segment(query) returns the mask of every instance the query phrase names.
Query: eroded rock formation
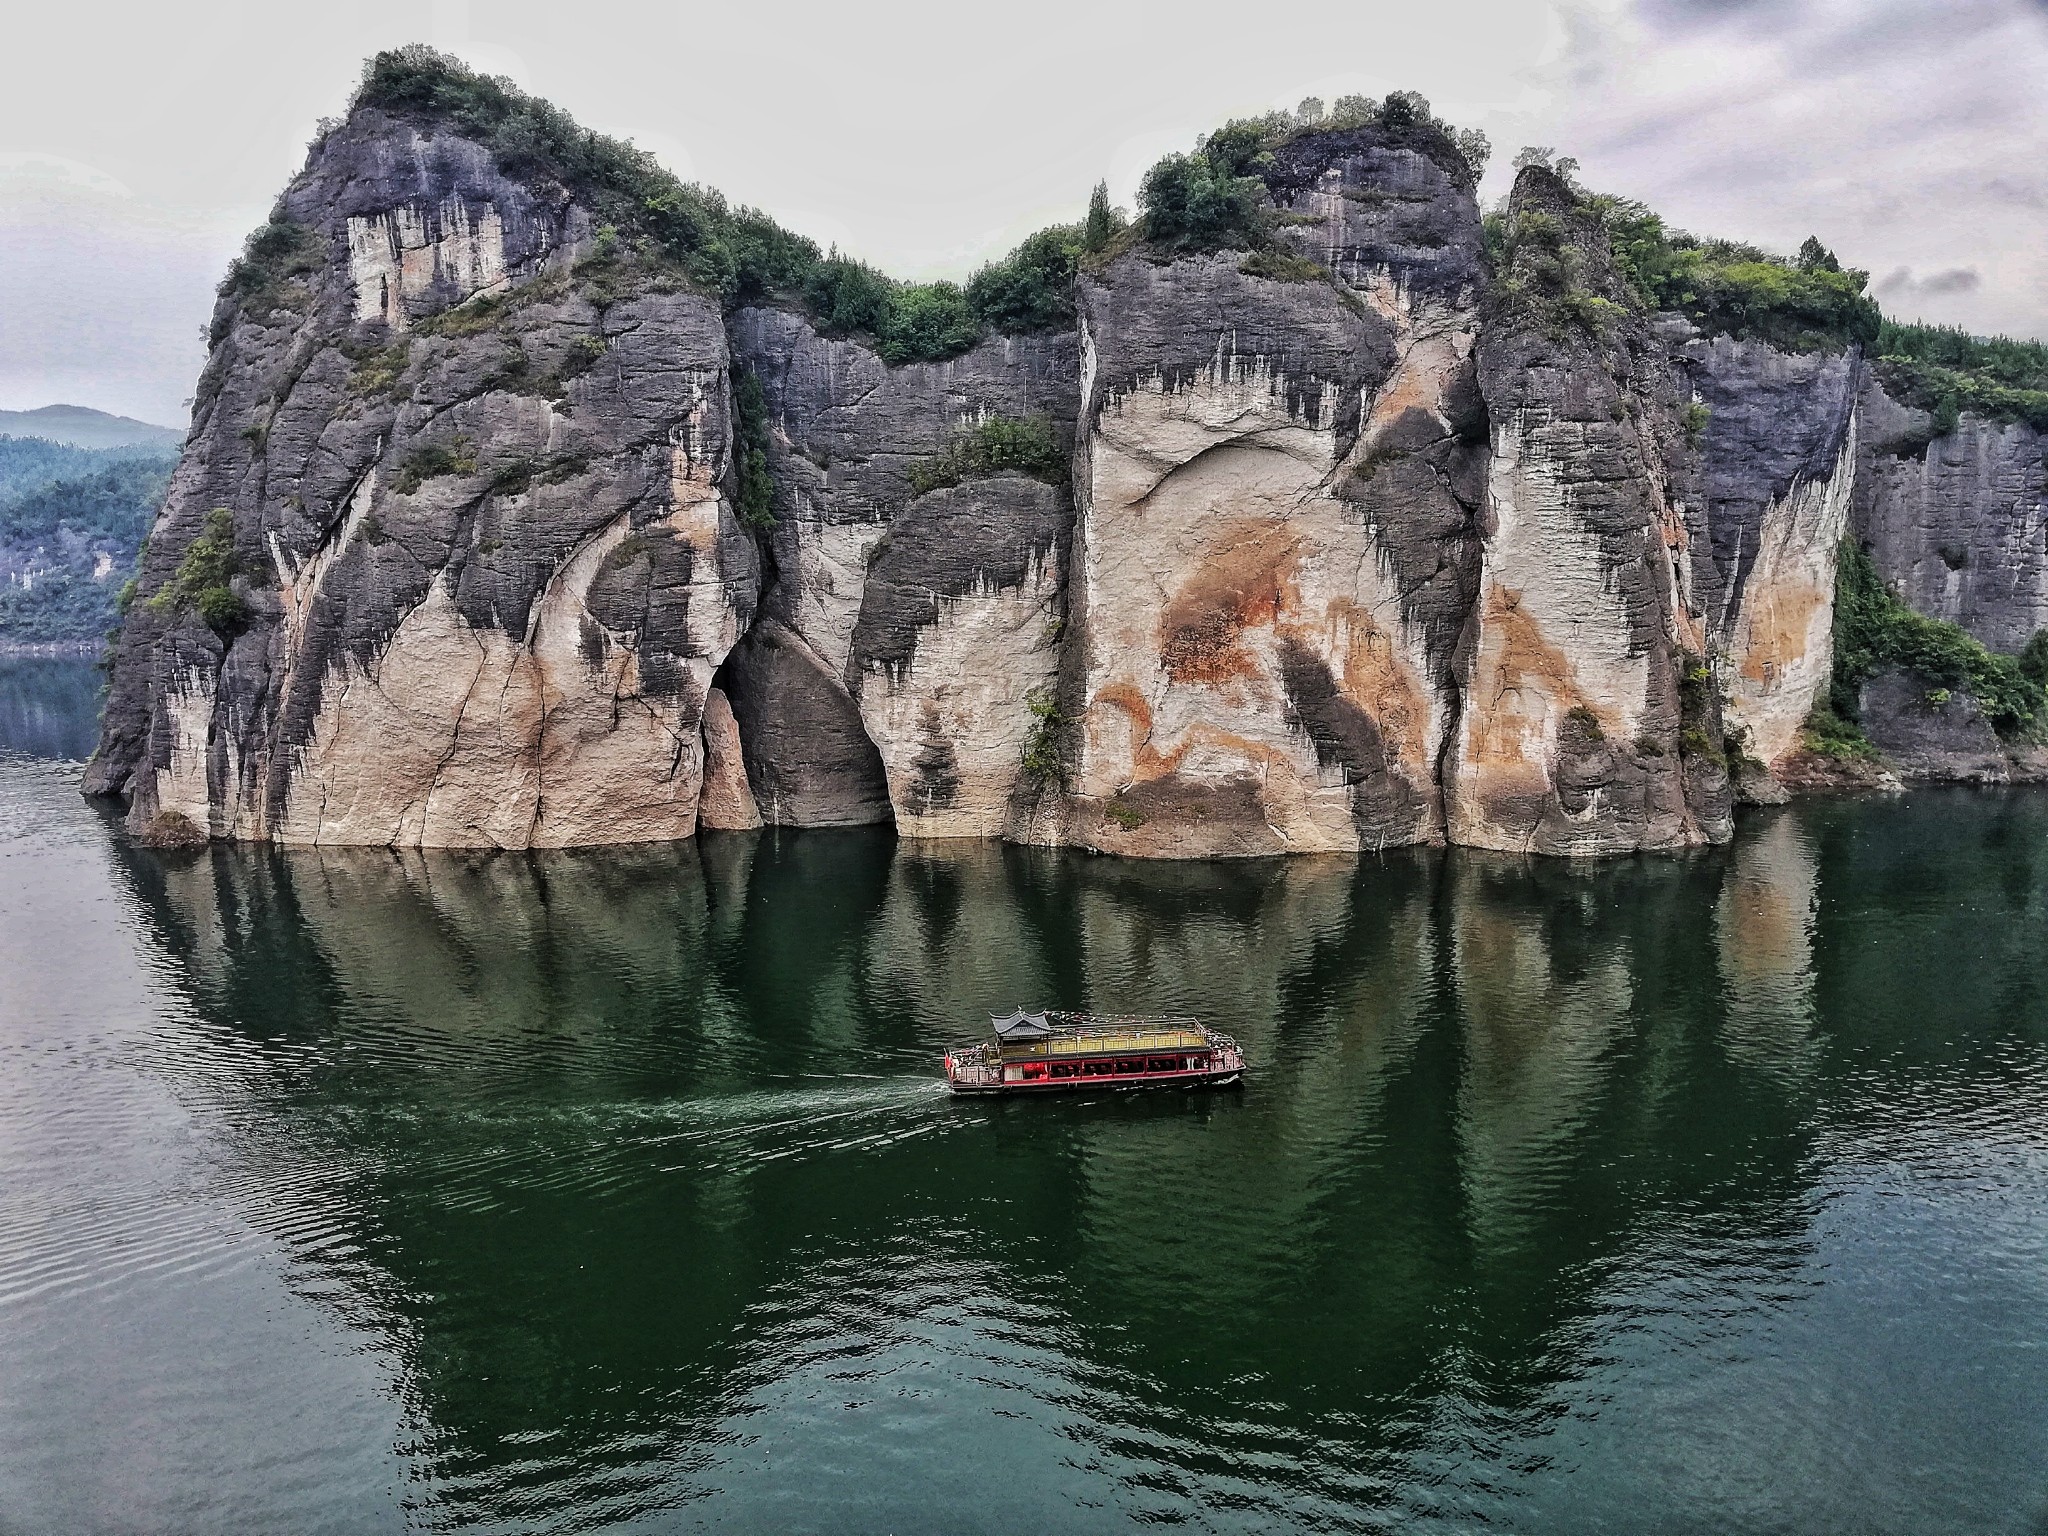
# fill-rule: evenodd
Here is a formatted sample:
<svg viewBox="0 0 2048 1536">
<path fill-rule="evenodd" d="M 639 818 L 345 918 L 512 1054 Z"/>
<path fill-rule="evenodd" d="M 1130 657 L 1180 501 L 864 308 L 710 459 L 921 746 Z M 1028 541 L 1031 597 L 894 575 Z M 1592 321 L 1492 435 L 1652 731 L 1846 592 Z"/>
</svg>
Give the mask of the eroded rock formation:
<svg viewBox="0 0 2048 1536">
<path fill-rule="evenodd" d="M 1069 490 L 1005 470 L 918 492 L 910 472 L 944 452 L 963 430 L 992 419 L 1047 418 L 1061 443 L 1071 440 L 1079 351 L 1071 333 L 995 338 L 950 361 L 889 367 L 865 344 L 825 337 L 800 313 L 748 306 L 730 319 L 736 357 L 761 383 L 770 421 L 777 522 L 767 543 L 773 575 L 763 610 L 790 638 L 747 664 L 766 686 L 777 686 L 775 669 L 800 664 L 819 677 L 802 691 L 855 730 L 794 731 L 769 721 L 772 709 L 742 710 L 742 724 L 764 775 L 797 772 L 855 780 L 878 753 L 887 792 L 842 819 L 891 820 L 910 836 L 1000 836 L 1027 814 L 1022 755 L 1034 725 L 1031 696 L 1051 685 L 1057 666 L 1064 567 L 1072 541 Z M 771 824 L 790 819 L 771 793 L 760 804 Z"/>
<path fill-rule="evenodd" d="M 1452 660 L 1470 593 L 1485 427 L 1472 365 L 1480 268 L 1478 223 L 1463 162 L 1366 129 L 1299 142 L 1275 167 L 1271 188 L 1302 267 L 1283 282 L 1230 251 L 1161 264 L 1134 252 L 1082 281 L 1083 414 L 1072 702 L 1080 717 L 1067 837 L 1111 851 L 1184 856 L 1379 847 L 1441 838 L 1445 817 L 1438 768 L 1458 710 Z"/>
<path fill-rule="evenodd" d="M 2022 423 L 1998 423 L 1964 411 L 1950 434 L 1932 437 L 1929 413 L 1895 403 L 1874 379 L 1865 387 L 1862 411 L 1866 422 L 1853 489 L 1855 529 L 1888 580 L 1915 610 L 1956 623 L 1995 651 L 2018 652 L 2048 624 L 2048 436 Z"/>
<path fill-rule="evenodd" d="M 188 443 L 145 561 L 140 602 L 122 634 L 104 741 L 87 786 L 127 794 L 139 825 L 167 812 L 217 835 L 307 843 L 528 846 L 669 839 L 694 831 L 701 788 L 701 714 L 711 675 L 753 619 L 760 561 L 723 491 L 730 446 L 726 335 L 716 303 L 646 283 L 620 292 L 601 286 L 588 214 L 504 174 L 478 144 L 364 111 L 327 137 L 281 201 L 275 227 L 307 231 L 304 269 L 272 272 L 256 294 L 224 293 Z M 240 622 L 217 626 L 173 597 L 182 561 L 218 518 L 225 508 Z"/>
<path fill-rule="evenodd" d="M 1472 659 L 1453 775 L 1453 838 L 1477 846 L 1568 854 L 1670 848 L 1728 838 L 1729 794 L 1711 690 L 1688 686 L 1710 646 L 1693 594 L 1691 550 L 1706 524 L 1673 483 L 1672 462 L 1687 450 L 1677 438 L 1674 369 L 1643 321 L 1626 307 L 1599 222 L 1556 176 L 1532 166 L 1519 177 L 1510 211 L 1517 247 L 1492 301 L 1479 348 L 1481 388 L 1494 426 L 1482 575 L 1473 620 Z M 1590 326 L 1562 308 L 1567 302 L 1604 305 Z M 1567 273 L 1571 292 L 1551 293 Z"/>
<path fill-rule="evenodd" d="M 1490 255 L 1465 159 L 1433 123 L 1393 121 L 1289 137 L 1258 172 L 1275 237 L 1266 250 L 1181 254 L 1124 241 L 1082 266 L 1070 326 L 985 338 L 946 361 L 889 364 L 869 339 L 833 335 L 792 296 L 724 304 L 617 234 L 584 196 L 442 124 L 363 107 L 322 139 L 221 299 L 191 432 L 123 631 L 91 791 L 126 796 L 133 825 L 299 844 L 527 847 L 683 838 L 704 827 L 893 825 L 907 837 L 1006 837 L 1165 858 L 1374 848 L 1426 841 L 1577 855 L 1678 848 L 1732 835 L 1728 752 L 1778 762 L 1828 683 L 1835 547 L 1851 521 L 1917 603 L 2010 650 L 2048 622 L 2047 496 L 2038 435 L 1975 421 L 1927 447 L 1924 416 L 1892 404 L 1855 351 L 1798 353 L 1706 335 L 1630 300 L 1600 219 L 1551 172 L 1524 169 Z M 740 519 L 739 380 L 759 392 L 772 505 Z M 1053 458 L 993 469 L 957 449 L 993 423 L 1039 431 Z"/>
</svg>

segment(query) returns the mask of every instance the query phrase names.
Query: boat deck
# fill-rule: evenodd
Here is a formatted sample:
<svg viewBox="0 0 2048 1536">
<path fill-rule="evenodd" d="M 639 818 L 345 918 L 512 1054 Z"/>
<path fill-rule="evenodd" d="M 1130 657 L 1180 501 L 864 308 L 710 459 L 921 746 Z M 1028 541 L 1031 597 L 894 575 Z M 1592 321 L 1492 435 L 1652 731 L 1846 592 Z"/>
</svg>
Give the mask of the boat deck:
<svg viewBox="0 0 2048 1536">
<path fill-rule="evenodd" d="M 948 1086 L 960 1093 L 1025 1093 L 1150 1086 L 1226 1086 L 1240 1082 L 1245 1063 L 1236 1041 L 1188 1019 L 1110 1019 L 1073 1015 L 1048 1015 L 1065 1020 L 1056 1032 L 1023 1039 L 995 1040 L 949 1052 L 944 1060 Z"/>
</svg>

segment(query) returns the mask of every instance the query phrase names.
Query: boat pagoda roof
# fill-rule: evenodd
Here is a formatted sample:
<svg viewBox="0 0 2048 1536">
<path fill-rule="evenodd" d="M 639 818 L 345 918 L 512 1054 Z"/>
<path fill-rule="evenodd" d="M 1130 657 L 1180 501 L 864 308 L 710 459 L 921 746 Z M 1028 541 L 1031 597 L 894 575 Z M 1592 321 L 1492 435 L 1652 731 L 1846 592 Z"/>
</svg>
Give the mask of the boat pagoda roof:
<svg viewBox="0 0 2048 1536">
<path fill-rule="evenodd" d="M 1004 1041 L 1018 1041 L 1044 1039 L 1056 1033 L 1045 1012 L 1033 1014 L 1016 1007 L 1009 1015 L 991 1015 L 991 1024 L 998 1039 Z"/>
</svg>

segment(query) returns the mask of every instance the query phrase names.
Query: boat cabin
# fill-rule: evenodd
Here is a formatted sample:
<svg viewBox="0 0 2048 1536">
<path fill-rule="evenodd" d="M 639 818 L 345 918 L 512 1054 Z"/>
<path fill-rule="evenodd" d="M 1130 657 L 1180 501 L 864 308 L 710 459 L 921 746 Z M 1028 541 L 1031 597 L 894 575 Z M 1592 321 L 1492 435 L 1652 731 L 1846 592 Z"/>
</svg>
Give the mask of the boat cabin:
<svg viewBox="0 0 2048 1536">
<path fill-rule="evenodd" d="M 991 1041 L 947 1055 L 948 1083 L 958 1091 L 1023 1091 L 1236 1080 L 1244 1064 L 1234 1042 L 1189 1019 L 1104 1018 L 1095 1016 L 1016 1011 L 990 1017 Z"/>
</svg>

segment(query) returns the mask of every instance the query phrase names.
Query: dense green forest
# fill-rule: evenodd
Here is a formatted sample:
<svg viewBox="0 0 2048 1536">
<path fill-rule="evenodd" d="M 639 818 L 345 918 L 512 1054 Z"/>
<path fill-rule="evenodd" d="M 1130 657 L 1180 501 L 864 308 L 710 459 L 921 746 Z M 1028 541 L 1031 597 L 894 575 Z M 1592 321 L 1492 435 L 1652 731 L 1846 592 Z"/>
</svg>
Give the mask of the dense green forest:
<svg viewBox="0 0 2048 1536">
<path fill-rule="evenodd" d="M 0 436 L 0 505 L 59 480 L 83 478 L 114 465 L 131 462 L 140 462 L 163 465 L 175 455 L 162 450 L 138 448 L 88 449 L 34 437 Z"/>
<path fill-rule="evenodd" d="M 1954 430 L 1960 412 L 1965 410 L 1997 420 L 2023 422 L 2048 433 L 2048 344 L 2002 337 L 1980 338 L 1957 328 L 1885 321 L 1874 344 L 1879 369 L 1888 391 L 1896 398 L 1934 413 L 1936 436 Z"/>
<path fill-rule="evenodd" d="M 35 439 L 0 438 L 0 646 L 96 643 L 117 620 L 120 597 L 165 490 L 174 460 L 163 454 L 136 449 L 86 450 Z"/>
</svg>

